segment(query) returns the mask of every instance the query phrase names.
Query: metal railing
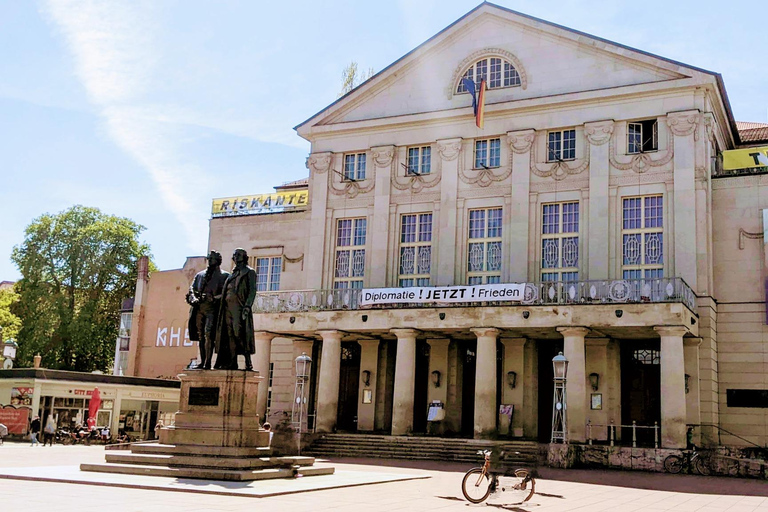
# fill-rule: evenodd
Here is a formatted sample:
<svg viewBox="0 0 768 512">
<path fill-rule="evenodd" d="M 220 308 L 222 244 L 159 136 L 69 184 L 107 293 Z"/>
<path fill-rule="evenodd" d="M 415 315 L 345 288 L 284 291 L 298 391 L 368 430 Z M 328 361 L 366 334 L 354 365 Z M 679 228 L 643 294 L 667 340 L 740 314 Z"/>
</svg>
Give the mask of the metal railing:
<svg viewBox="0 0 768 512">
<path fill-rule="evenodd" d="M 302 290 L 267 292 L 258 293 L 253 308 L 254 313 L 267 313 L 375 309 L 418 308 L 443 306 L 454 307 L 477 305 L 548 305 L 593 304 L 654 303 L 684 303 L 691 311 L 696 312 L 696 296 L 682 278 L 660 278 L 656 279 L 633 279 L 566 281 L 526 283 L 524 297 L 521 302 L 473 302 L 444 304 L 426 303 L 389 304 L 370 306 L 361 305 L 362 289 Z"/>
<path fill-rule="evenodd" d="M 634 420 L 631 425 L 616 425 L 612 422 L 609 424 L 594 424 L 588 421 L 586 427 L 586 435 L 588 444 L 592 446 L 593 442 L 598 440 L 592 436 L 593 428 L 608 428 L 607 441 L 612 448 L 616 443 L 616 428 L 629 429 L 631 433 L 631 446 L 636 449 L 638 441 L 638 428 L 642 433 L 648 429 L 652 430 L 654 439 L 653 444 L 653 448 L 659 448 L 660 431 L 660 427 L 656 421 L 653 425 L 638 425 Z"/>
</svg>

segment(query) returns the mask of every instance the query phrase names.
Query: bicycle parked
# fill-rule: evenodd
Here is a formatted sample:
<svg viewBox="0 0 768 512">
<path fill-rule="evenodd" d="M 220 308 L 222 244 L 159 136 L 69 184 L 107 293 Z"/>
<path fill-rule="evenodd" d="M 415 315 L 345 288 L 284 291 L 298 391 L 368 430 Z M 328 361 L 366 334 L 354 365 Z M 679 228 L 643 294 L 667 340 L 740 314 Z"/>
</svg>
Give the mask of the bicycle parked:
<svg viewBox="0 0 768 512">
<path fill-rule="evenodd" d="M 674 474 L 680 473 L 683 469 L 694 470 L 700 474 L 705 476 L 711 474 L 711 459 L 698 450 L 694 444 L 691 451 L 687 450 L 682 452 L 682 456 L 674 455 L 669 455 L 664 461 L 664 467 L 667 472 Z"/>
<path fill-rule="evenodd" d="M 493 492 L 510 492 L 522 503 L 527 501 L 533 496 L 535 488 L 535 481 L 533 472 L 527 469 L 520 468 L 508 471 L 491 470 L 491 450 L 481 450 L 476 453 L 485 457 L 483 466 L 470 469 L 462 479 L 462 493 L 469 502 L 477 504 L 486 500 Z"/>
</svg>

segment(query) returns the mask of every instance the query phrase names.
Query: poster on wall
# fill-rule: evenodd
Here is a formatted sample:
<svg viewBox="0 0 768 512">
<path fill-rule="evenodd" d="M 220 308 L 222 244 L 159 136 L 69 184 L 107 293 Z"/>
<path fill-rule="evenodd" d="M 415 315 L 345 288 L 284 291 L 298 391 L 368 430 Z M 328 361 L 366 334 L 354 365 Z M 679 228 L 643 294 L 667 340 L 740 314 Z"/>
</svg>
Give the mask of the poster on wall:
<svg viewBox="0 0 768 512">
<path fill-rule="evenodd" d="M 29 417 L 30 409 L 24 407 L 18 408 L 11 406 L 5 406 L 0 409 L 0 423 L 4 424 L 7 427 L 9 434 L 18 434 L 22 435 L 26 434 L 29 421 Z"/>
<path fill-rule="evenodd" d="M 32 406 L 32 397 L 34 392 L 34 388 L 30 387 L 14 387 L 11 391 L 11 399 L 10 404 L 16 406 Z"/>
</svg>

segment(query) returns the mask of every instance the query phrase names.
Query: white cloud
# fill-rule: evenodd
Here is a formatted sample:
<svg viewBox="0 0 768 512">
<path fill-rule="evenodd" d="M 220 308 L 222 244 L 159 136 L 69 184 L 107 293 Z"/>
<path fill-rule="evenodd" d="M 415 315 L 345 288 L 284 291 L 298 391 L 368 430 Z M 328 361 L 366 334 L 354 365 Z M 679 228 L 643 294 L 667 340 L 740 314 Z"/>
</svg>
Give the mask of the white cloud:
<svg viewBox="0 0 768 512">
<path fill-rule="evenodd" d="M 184 161 L 180 147 L 183 137 L 183 127 L 174 125 L 174 120 L 145 115 L 144 98 L 151 89 L 158 49 L 153 42 L 152 34 L 157 28 L 153 22 L 152 7 L 150 3 L 118 0 L 106 2 L 95 0 L 50 0 L 45 4 L 44 11 L 60 30 L 74 59 L 77 76 L 84 86 L 91 101 L 100 111 L 109 135 L 115 143 L 147 170 L 161 194 L 166 205 L 184 228 L 190 248 L 198 252 L 204 250 L 207 238 L 204 211 L 199 206 L 207 205 L 210 198 L 198 196 L 205 194 L 207 178 L 197 166 Z"/>
</svg>

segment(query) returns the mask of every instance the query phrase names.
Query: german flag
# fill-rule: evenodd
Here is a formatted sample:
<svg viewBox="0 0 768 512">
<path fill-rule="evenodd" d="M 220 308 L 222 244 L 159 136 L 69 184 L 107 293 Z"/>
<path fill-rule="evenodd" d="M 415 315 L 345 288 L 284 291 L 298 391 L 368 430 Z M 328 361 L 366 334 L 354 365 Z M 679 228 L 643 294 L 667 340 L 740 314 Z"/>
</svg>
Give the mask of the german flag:
<svg viewBox="0 0 768 512">
<path fill-rule="evenodd" d="M 482 79 L 479 88 L 477 102 L 475 111 L 476 119 L 476 126 L 482 129 L 484 124 L 484 94 L 486 87 L 486 83 L 485 79 Z"/>
</svg>

